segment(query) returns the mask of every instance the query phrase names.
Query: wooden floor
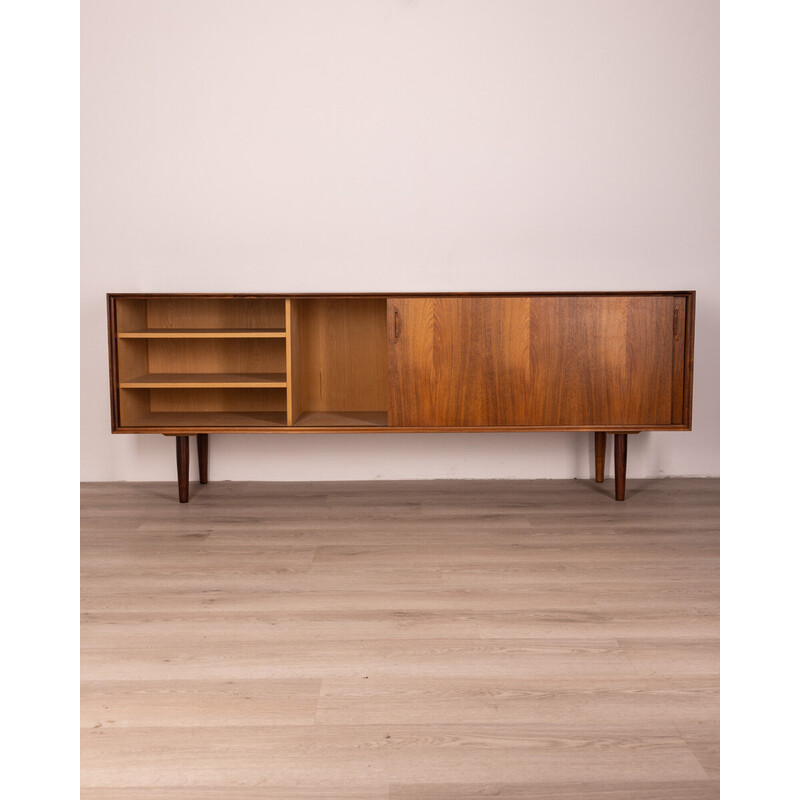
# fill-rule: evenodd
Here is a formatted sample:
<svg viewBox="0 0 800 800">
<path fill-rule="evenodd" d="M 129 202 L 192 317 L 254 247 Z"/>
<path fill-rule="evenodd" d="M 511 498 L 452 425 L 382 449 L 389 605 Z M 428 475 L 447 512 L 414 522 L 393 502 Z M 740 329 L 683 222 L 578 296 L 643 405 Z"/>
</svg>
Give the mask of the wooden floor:
<svg viewBox="0 0 800 800">
<path fill-rule="evenodd" d="M 600 800 L 701 800 L 718 797 L 718 481 L 708 479 L 629 480 L 626 502 L 613 501 L 613 481 L 460 481 L 278 484 L 224 482 L 192 487 L 191 502 L 180 506 L 174 483 L 85 484 L 83 488 L 83 800 L 225 800 L 349 798 Z"/>
</svg>

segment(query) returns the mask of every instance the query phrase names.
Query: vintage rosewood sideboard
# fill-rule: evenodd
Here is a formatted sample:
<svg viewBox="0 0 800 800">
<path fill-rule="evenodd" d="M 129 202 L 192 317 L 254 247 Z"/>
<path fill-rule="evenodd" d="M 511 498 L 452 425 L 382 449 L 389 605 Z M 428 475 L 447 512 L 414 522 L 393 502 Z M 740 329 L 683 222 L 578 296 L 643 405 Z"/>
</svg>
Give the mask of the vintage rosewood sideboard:
<svg viewBox="0 0 800 800">
<path fill-rule="evenodd" d="M 208 433 L 593 431 L 597 481 L 603 481 L 607 433 L 614 433 L 616 500 L 624 500 L 628 434 L 643 431 L 691 431 L 695 292 L 663 292 L 487 294 L 108 294 L 108 307 L 112 433 L 158 433 L 176 437 L 179 500 L 188 502 L 189 436 L 197 437 L 201 484 L 208 481 Z"/>
</svg>

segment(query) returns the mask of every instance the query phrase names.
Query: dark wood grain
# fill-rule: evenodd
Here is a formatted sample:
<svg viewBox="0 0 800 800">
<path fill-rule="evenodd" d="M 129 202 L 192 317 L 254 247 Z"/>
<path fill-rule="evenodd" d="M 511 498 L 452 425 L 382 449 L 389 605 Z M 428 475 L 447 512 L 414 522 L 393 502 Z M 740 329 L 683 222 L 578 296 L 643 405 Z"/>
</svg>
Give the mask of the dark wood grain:
<svg viewBox="0 0 800 800">
<path fill-rule="evenodd" d="M 536 425 L 593 425 L 600 428 L 612 425 L 664 425 L 672 423 L 673 297 L 618 297 L 535 297 L 531 299 L 531 355 L 533 362 L 533 388 L 536 399 L 535 412 L 529 423 Z"/>
<path fill-rule="evenodd" d="M 114 433 L 120 425 L 119 398 L 118 378 L 119 374 L 118 364 L 117 339 L 116 299 L 108 294 L 107 302 L 109 372 L 111 428 Z"/>
<path fill-rule="evenodd" d="M 231 299 L 270 299 L 299 298 L 304 299 L 327 298 L 377 298 L 398 297 L 409 298 L 440 297 L 519 297 L 542 296 L 548 297 L 571 296 L 601 297 L 614 296 L 636 297 L 641 296 L 672 296 L 678 294 L 688 295 L 694 293 L 687 290 L 675 291 L 621 291 L 555 292 L 420 292 L 397 292 L 393 291 L 354 293 L 286 293 L 282 294 L 268 293 L 108 293 L 107 297 L 120 298 L 137 298 L 141 299 L 162 298 Z"/>
<path fill-rule="evenodd" d="M 177 412 L 170 423 L 162 413 L 149 414 L 147 420 L 137 420 L 114 432 L 120 434 L 138 433 L 172 435 L 193 435 L 200 432 L 241 434 L 252 433 L 264 434 L 273 433 L 307 434 L 322 433 L 385 433 L 394 434 L 435 432 L 440 433 L 487 433 L 498 432 L 521 433 L 564 432 L 595 432 L 597 427 L 584 425 L 568 426 L 535 426 L 523 425 L 461 426 L 441 427 L 419 426 L 391 427 L 384 424 L 369 423 L 362 426 L 324 426 L 305 427 L 296 423 L 291 428 L 285 425 L 285 414 L 262 413 L 264 420 L 260 425 L 256 421 L 256 412 L 253 412 L 253 425 L 237 424 L 232 421 L 222 424 L 212 423 L 206 418 L 197 421 L 193 414 L 184 415 L 192 421 L 179 422 L 179 418 L 185 416 Z M 667 425 L 652 426 L 611 425 L 602 427 L 609 433 L 619 432 L 636 433 L 643 431 L 678 431 L 689 430 L 683 426 Z M 234 413 L 219 412 L 218 418 L 232 418 Z"/>
<path fill-rule="evenodd" d="M 535 427 L 585 426 L 589 427 L 671 425 L 683 421 L 683 359 L 675 355 L 684 351 L 684 297 L 676 305 L 682 309 L 676 338 L 674 331 L 676 298 L 667 295 L 640 297 L 538 296 L 530 298 L 390 298 L 388 320 L 389 356 L 390 426 L 466 426 L 525 425 Z"/>
<path fill-rule="evenodd" d="M 531 373 L 529 298 L 474 298 L 433 297 L 429 298 L 389 298 L 389 426 L 465 426 L 526 425 L 534 415 Z M 399 337 L 394 335 L 399 324 Z"/>
<path fill-rule="evenodd" d="M 687 298 L 683 296 L 675 296 L 673 300 L 673 339 L 671 399 L 672 403 L 671 418 L 672 423 L 679 423 L 683 421 L 685 413 L 684 399 L 685 387 L 684 374 L 686 367 L 686 337 L 687 315 Z"/>
<path fill-rule="evenodd" d="M 595 432 L 594 438 L 595 454 L 595 478 L 596 482 L 604 482 L 604 472 L 606 452 L 607 435 L 606 432 Z"/>
<path fill-rule="evenodd" d="M 692 424 L 692 407 L 694 359 L 695 312 L 696 300 L 696 293 L 693 291 L 688 293 L 686 299 L 687 305 L 686 320 L 684 386 L 684 407 L 682 423 L 686 430 L 691 430 Z"/>
<path fill-rule="evenodd" d="M 625 498 L 627 458 L 627 434 L 623 434 L 617 433 L 614 437 L 615 461 L 615 499 L 622 502 Z"/>
<path fill-rule="evenodd" d="M 177 471 L 179 501 L 182 503 L 188 503 L 189 467 L 189 436 L 176 436 L 176 449 Z"/>
</svg>

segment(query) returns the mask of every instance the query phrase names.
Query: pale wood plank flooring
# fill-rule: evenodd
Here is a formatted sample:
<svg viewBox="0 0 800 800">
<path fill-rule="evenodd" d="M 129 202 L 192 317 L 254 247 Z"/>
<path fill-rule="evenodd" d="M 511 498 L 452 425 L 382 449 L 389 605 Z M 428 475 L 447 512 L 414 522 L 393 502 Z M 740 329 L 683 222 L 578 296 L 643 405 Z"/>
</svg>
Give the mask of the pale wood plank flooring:
<svg viewBox="0 0 800 800">
<path fill-rule="evenodd" d="M 85 484 L 83 488 L 83 634 L 82 768 L 85 800 L 221 800 L 363 798 L 475 800 L 487 797 L 548 800 L 705 800 L 718 797 L 718 481 L 709 479 L 629 480 L 628 501 L 614 502 L 612 481 L 468 481 L 276 484 L 223 482 L 193 487 L 189 505 L 178 505 L 174 483 Z"/>
</svg>

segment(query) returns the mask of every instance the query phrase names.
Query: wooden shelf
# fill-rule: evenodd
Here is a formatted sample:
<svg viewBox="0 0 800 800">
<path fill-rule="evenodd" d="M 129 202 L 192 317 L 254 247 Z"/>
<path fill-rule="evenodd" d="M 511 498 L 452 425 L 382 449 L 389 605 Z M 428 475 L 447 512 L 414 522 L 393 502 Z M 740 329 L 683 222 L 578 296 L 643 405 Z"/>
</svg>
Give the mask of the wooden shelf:
<svg viewBox="0 0 800 800">
<path fill-rule="evenodd" d="M 135 378 L 120 382 L 119 386 L 124 389 L 145 388 L 286 388 L 286 373 L 154 373 L 139 376 Z"/>
<path fill-rule="evenodd" d="M 294 427 L 388 427 L 388 413 L 384 411 L 312 411 L 302 413 L 294 423 Z"/>
<path fill-rule="evenodd" d="M 133 428 L 148 427 L 180 428 L 227 427 L 239 428 L 246 427 L 258 428 L 263 427 L 286 427 L 287 421 L 285 412 L 203 412 L 178 411 L 174 412 L 148 412 L 133 418 L 126 425 Z"/>
<path fill-rule="evenodd" d="M 139 339 L 186 339 L 190 338 L 209 339 L 233 339 L 286 338 L 286 330 L 281 328 L 164 328 L 151 328 L 118 333 L 118 338 Z"/>
</svg>

